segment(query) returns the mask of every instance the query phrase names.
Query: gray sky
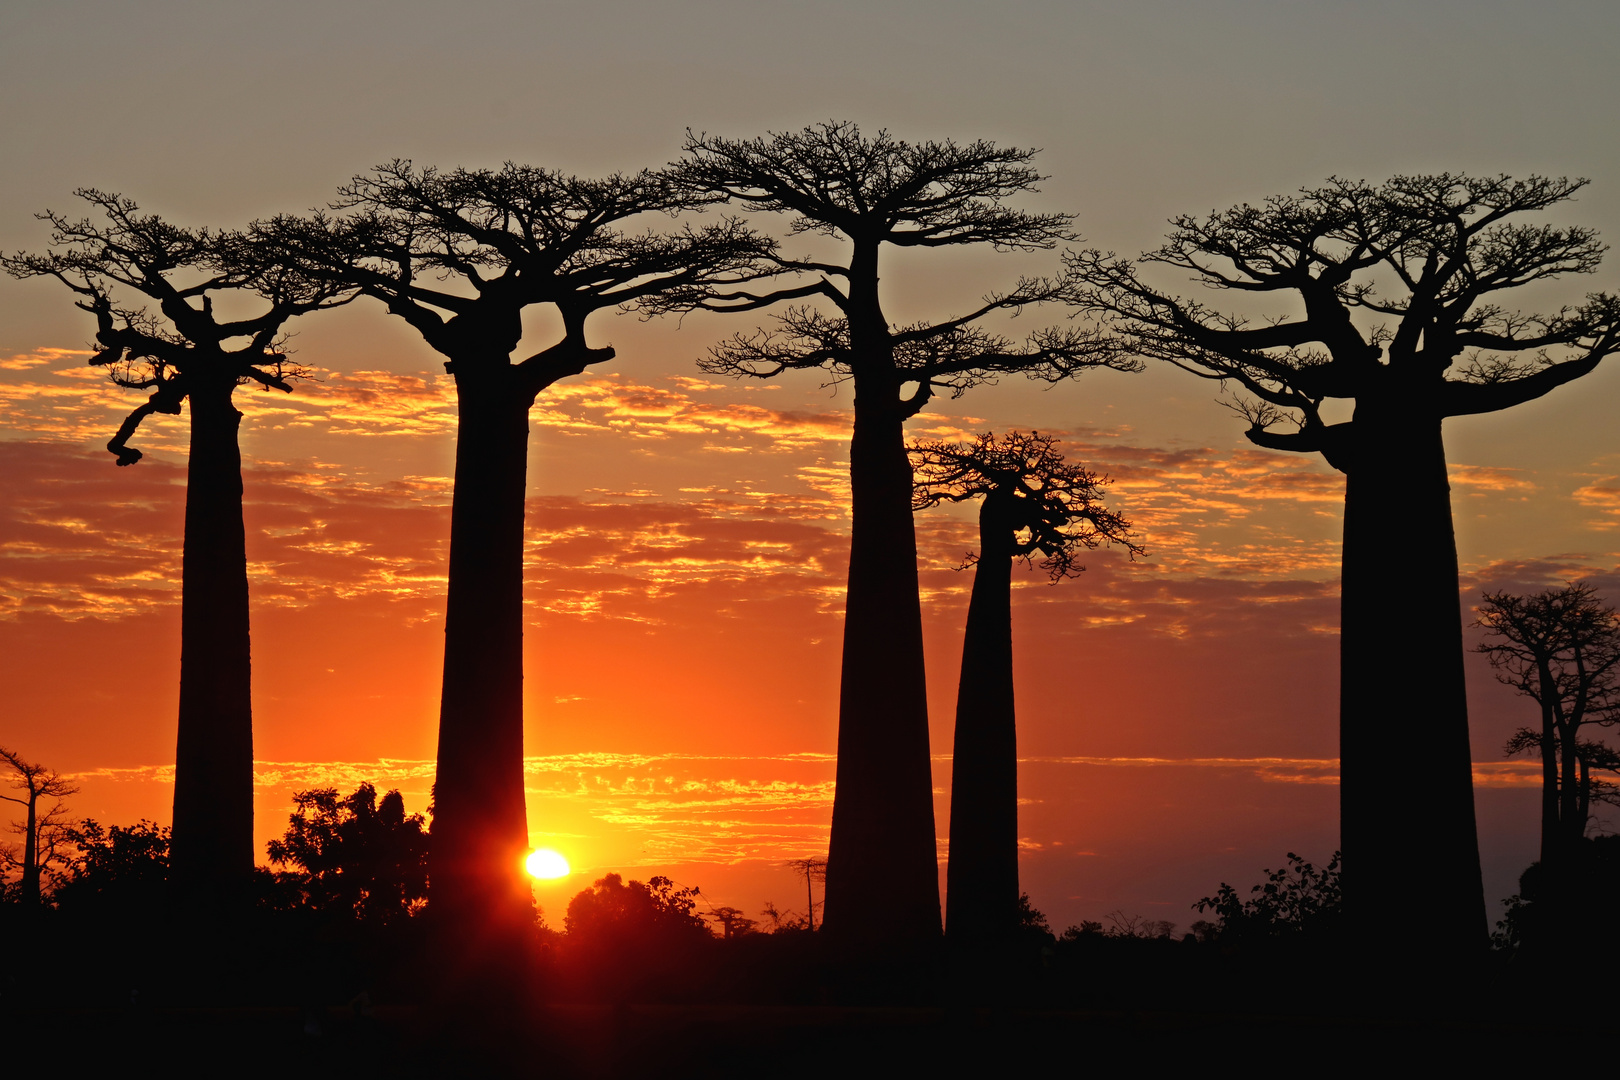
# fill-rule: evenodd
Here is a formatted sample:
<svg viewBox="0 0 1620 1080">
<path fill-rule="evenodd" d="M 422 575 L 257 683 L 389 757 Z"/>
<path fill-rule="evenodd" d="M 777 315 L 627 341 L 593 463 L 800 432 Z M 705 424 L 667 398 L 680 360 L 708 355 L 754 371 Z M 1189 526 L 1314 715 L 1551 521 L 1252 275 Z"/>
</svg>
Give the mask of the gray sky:
<svg viewBox="0 0 1620 1080">
<path fill-rule="evenodd" d="M 138 3 L 13 0 L 0 9 L 0 250 L 40 249 L 46 237 L 31 211 L 76 208 L 68 192 L 82 184 L 121 192 L 178 222 L 227 226 L 324 203 L 345 178 L 395 156 L 447 167 L 516 160 L 587 174 L 657 165 L 677 155 L 685 127 L 741 137 L 837 117 L 908 138 L 982 139 L 1043 148 L 1037 164 L 1051 177 L 1031 206 L 1073 212 L 1088 243 L 1129 254 L 1156 245 L 1168 217 L 1286 193 L 1333 175 L 1379 180 L 1398 172 L 1456 171 L 1585 175 L 1594 181 L 1565 215 L 1620 236 L 1620 153 L 1611 132 L 1620 85 L 1620 7 L 1603 3 L 1161 0 L 1124 4 L 1014 0 L 1004 3 L 808 0 L 801 2 L 407 2 Z M 1052 270 L 1051 255 L 1011 263 L 987 253 L 933 253 L 923 263 L 890 265 L 890 315 L 960 306 L 1021 270 Z M 303 359 L 322 364 L 436 363 L 404 329 L 358 311 L 301 329 Z M 0 281 L 0 352 L 83 344 L 88 327 L 51 283 Z M 1194 440 L 1237 431 L 1198 384 L 1167 373 L 1131 382 L 1119 404 L 1188 398 L 1171 421 Z M 671 353 L 661 366 L 689 365 L 710 333 L 701 326 L 675 340 L 661 327 L 614 326 L 612 340 Z M 1102 423 L 1102 415 L 1056 415 L 1022 391 L 1010 408 L 1034 410 L 1022 423 Z M 1558 303 L 1608 283 L 1560 283 Z"/>
</svg>

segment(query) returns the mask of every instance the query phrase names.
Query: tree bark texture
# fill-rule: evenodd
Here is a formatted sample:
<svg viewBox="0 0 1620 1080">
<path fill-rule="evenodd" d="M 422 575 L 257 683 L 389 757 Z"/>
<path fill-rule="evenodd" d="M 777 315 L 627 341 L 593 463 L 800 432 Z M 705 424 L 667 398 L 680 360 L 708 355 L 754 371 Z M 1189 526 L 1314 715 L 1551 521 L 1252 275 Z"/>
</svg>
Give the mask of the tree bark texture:
<svg viewBox="0 0 1620 1080">
<path fill-rule="evenodd" d="M 515 391 L 512 371 L 504 364 L 494 369 L 457 371 L 458 435 L 451 527 L 445 648 L 431 852 L 431 902 L 436 918 L 466 947 L 504 948 L 510 932 L 532 918 L 532 901 L 522 864 L 528 841 L 523 784 L 522 589 L 528 414 L 531 397 Z"/>
<path fill-rule="evenodd" d="M 1346 925 L 1358 928 L 1368 947 L 1413 957 L 1458 954 L 1482 948 L 1486 925 L 1474 809 L 1456 553 L 1440 418 L 1414 410 L 1410 397 L 1384 405 L 1364 397 L 1357 405 L 1345 503 L 1341 632 L 1341 842 L 1345 854 L 1343 888 Z"/>
<path fill-rule="evenodd" d="M 231 402 L 234 380 L 198 381 L 188 393 L 191 418 L 182 577 L 181 673 L 171 856 L 172 876 L 183 901 L 205 907 L 233 903 L 248 883 L 255 865 L 253 835 L 253 761 L 249 609 L 239 434 L 241 415 Z"/>
<path fill-rule="evenodd" d="M 954 734 L 947 886 L 947 934 L 953 943 L 989 943 L 1013 939 L 1019 926 L 1017 760 L 1010 603 L 1011 566 L 1015 555 L 1013 525 L 1003 510 L 1012 495 L 998 491 L 986 496 L 980 508 L 980 556 L 976 568 L 964 638 Z"/>
<path fill-rule="evenodd" d="M 904 443 L 903 416 L 897 405 L 899 384 L 893 374 L 857 376 L 854 431 L 851 444 L 852 532 L 842 658 L 836 787 L 824 901 L 823 930 L 853 945 L 905 945 L 939 937 L 941 927 L 924 662 L 914 526 L 911 508 L 912 474 Z"/>
</svg>

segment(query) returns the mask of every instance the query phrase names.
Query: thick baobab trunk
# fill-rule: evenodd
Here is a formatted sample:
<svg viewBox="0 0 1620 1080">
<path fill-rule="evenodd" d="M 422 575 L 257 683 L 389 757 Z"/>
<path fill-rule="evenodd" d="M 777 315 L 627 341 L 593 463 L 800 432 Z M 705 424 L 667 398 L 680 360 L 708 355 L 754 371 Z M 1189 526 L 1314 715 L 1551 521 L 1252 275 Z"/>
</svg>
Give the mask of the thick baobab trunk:
<svg viewBox="0 0 1620 1080">
<path fill-rule="evenodd" d="M 894 379 L 857 380 L 851 459 L 852 533 L 842 658 L 836 786 L 825 893 L 824 931 L 852 945 L 907 944 L 938 937 L 941 928 L 924 663 L 914 527 L 911 508 L 912 477 Z"/>
<path fill-rule="evenodd" d="M 1017 933 L 1019 913 L 1016 729 L 1010 611 L 1011 566 L 1015 555 L 1013 526 L 1004 510 L 1012 494 L 999 491 L 987 495 L 980 510 L 980 556 L 976 567 L 964 639 L 954 735 L 947 887 L 947 935 L 953 943 L 984 943 L 1010 940 Z"/>
<path fill-rule="evenodd" d="M 183 903 L 206 907 L 237 902 L 253 871 L 253 762 L 249 612 L 239 432 L 241 416 L 230 401 L 235 381 L 198 382 L 189 393 L 191 425 L 182 576 L 181 672 L 172 841 L 172 874 Z"/>
<path fill-rule="evenodd" d="M 431 851 L 431 902 L 435 918 L 462 947 L 474 951 L 463 958 L 477 966 L 479 944 L 505 949 L 512 931 L 532 916 L 532 901 L 522 863 L 528 840 L 523 787 L 522 580 L 529 398 L 513 391 L 509 369 L 457 374 L 459 417 L 451 532 L 445 650 Z"/>
<path fill-rule="evenodd" d="M 1346 926 L 1367 946 L 1413 958 L 1460 954 L 1484 946 L 1486 926 L 1474 810 L 1456 554 L 1440 418 L 1415 416 L 1411 406 L 1383 413 L 1364 402 L 1357 407 L 1345 505 L 1341 638 L 1341 826 Z"/>
</svg>

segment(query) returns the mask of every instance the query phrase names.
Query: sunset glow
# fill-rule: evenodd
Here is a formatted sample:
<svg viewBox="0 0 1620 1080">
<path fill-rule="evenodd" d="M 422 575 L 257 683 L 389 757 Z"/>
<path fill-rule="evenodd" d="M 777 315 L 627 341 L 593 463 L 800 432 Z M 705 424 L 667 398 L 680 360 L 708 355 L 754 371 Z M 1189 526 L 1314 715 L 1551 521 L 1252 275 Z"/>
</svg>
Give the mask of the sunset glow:
<svg viewBox="0 0 1620 1080">
<path fill-rule="evenodd" d="M 19 104 L 0 115 L 0 136 L 20 163 L 0 178 L 0 252 L 42 251 L 51 241 L 35 210 L 81 214 L 72 190 L 94 184 L 188 227 L 227 228 L 327 204 L 347 179 L 395 156 L 442 169 L 520 162 L 594 178 L 675 159 L 686 128 L 744 137 L 838 116 L 909 139 L 993 140 L 1036 148 L 1043 181 L 1020 208 L 1073 215 L 1084 245 L 1132 256 L 1163 243 L 1166 221 L 1345 177 L 1451 170 L 1592 176 L 1566 218 L 1620 238 L 1620 154 L 1605 140 L 1613 15 L 1578 26 L 1505 7 L 1479 22 L 1472 53 L 1452 46 L 1451 3 L 1402 15 L 1406 38 L 1313 4 L 1280 21 L 1237 4 L 1218 17 L 1193 4 L 1175 19 L 1047 4 L 871 16 L 870 33 L 815 38 L 798 14 L 669 21 L 634 3 L 635 16 L 576 4 L 562 34 L 537 14 L 478 14 L 442 33 L 403 19 L 328 44 L 347 75 L 325 71 L 291 20 L 251 15 L 252 58 L 235 15 L 173 21 L 118 9 L 36 4 L 0 33 L 0 81 Z M 751 381 L 701 373 L 696 361 L 731 335 L 772 331 L 771 312 L 646 319 L 609 310 L 590 316 L 583 336 L 617 356 L 545 389 L 530 412 L 523 585 L 523 790 L 529 835 L 570 852 L 539 848 L 524 861 L 554 928 L 570 895 L 602 875 L 669 876 L 746 913 L 805 906 L 805 884 L 786 864 L 827 854 L 837 761 L 841 648 L 850 542 L 852 388 L 810 371 Z M 1193 901 L 1226 880 L 1245 887 L 1289 850 L 1323 862 L 1338 846 L 1339 578 L 1344 477 L 1319 458 L 1253 446 L 1213 384 L 1162 364 L 1132 375 L 1103 370 L 1050 386 L 1013 377 L 932 399 L 905 435 L 943 441 L 1017 429 L 1051 435 L 1067 458 L 1112 479 L 1107 503 L 1133 522 L 1147 556 L 1087 552 L 1084 575 L 1058 584 L 1019 564 L 1010 589 L 1018 726 L 1021 882 L 1056 930 L 1118 910 L 1190 925 Z M 295 792 L 372 784 L 425 814 L 435 782 L 458 401 L 441 357 L 378 302 L 362 300 L 288 324 L 300 378 L 289 393 L 238 389 L 252 633 L 255 856 L 287 829 Z M 141 423 L 139 464 L 118 469 L 104 445 L 147 392 L 121 389 L 88 363 L 94 324 L 58 281 L 0 279 L 0 742 L 73 776 L 72 819 L 171 822 L 178 705 L 180 589 L 190 415 L 156 412 Z M 1465 626 L 1484 589 L 1534 590 L 1580 578 L 1620 601 L 1620 363 L 1612 357 L 1582 381 L 1508 413 L 1448 418 L 1445 427 Z M 953 720 L 977 526 L 971 505 L 919 511 L 916 526 L 938 853 L 948 852 Z M 1535 760 L 1503 760 L 1502 743 L 1537 714 L 1468 652 L 1469 725 L 1487 902 L 1510 895 L 1537 850 Z M 884 252 L 885 317 L 897 326 L 964 315 L 1009 281 L 1059 272 L 1057 249 L 953 255 L 922 249 Z M 196 120 L 152 143 L 115 103 L 131 51 L 199 57 L 203 68 L 146 65 L 149 100 L 194 100 Z M 1620 255 L 1586 280 L 1543 282 L 1524 308 L 1551 311 L 1620 280 Z M 519 358 L 547 348 L 561 319 L 537 306 L 525 320 Z M 1031 307 L 996 333 L 1078 324 L 1057 304 Z M 584 40 L 613 40 L 622 79 L 600 82 Z M 275 91 L 198 96 L 196 86 L 241 85 L 240 63 Z M 820 258 L 836 241 L 784 231 L 784 252 Z M 418 56 L 488 78 L 421 81 Z M 75 43 L 75 79 L 55 70 L 65 40 Z M 249 152 L 257 132 L 291 155 Z M 764 70 L 743 93 L 740 60 Z"/>
<path fill-rule="evenodd" d="M 528 855 L 525 861 L 525 868 L 532 877 L 543 880 L 557 879 L 566 877 L 572 872 L 565 857 L 555 851 L 547 849 L 537 849 Z"/>
</svg>

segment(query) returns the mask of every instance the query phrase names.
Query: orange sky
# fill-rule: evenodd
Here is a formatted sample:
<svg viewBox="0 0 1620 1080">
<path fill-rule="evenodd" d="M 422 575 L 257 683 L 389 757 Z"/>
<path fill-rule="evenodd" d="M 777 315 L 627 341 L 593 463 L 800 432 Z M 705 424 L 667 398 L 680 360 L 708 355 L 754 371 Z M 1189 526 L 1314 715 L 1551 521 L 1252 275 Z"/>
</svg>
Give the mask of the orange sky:
<svg viewBox="0 0 1620 1080">
<path fill-rule="evenodd" d="M 0 142 L 21 165 L 0 176 L 0 249 L 39 249 L 46 238 L 30 209 L 71 209 L 73 186 L 101 185 L 183 223 L 224 225 L 319 204 L 351 173 L 401 154 L 428 165 L 495 165 L 508 158 L 587 173 L 655 165 L 675 155 L 684 126 L 739 137 L 840 116 L 908 138 L 949 137 L 1038 146 L 1049 180 L 1030 208 L 1074 211 L 1089 242 L 1130 253 L 1155 244 L 1169 215 L 1257 199 L 1326 178 L 1454 169 L 1589 175 L 1595 182 L 1563 216 L 1620 236 L 1620 151 L 1599 138 L 1620 83 L 1615 10 L 1582 4 L 1360 5 L 1205 3 L 941 5 L 828 3 L 806 11 L 714 1 L 678 25 L 633 0 L 525 12 L 479 0 L 451 26 L 428 18 L 375 24 L 354 5 L 302 10 L 303 0 L 223 14 L 180 0 L 128 10 L 87 3 L 0 11 Z M 701 376 L 693 360 L 748 318 L 641 322 L 605 313 L 590 328 L 620 359 L 549 390 L 533 414 L 526 652 L 531 838 L 566 852 L 579 872 L 540 893 L 555 925 L 570 894 L 603 872 L 664 873 L 746 911 L 804 903 L 783 859 L 824 851 L 830 808 L 844 558 L 848 398 L 807 375 L 748 386 Z M 1245 886 L 1290 850 L 1323 860 L 1336 844 L 1336 617 L 1340 478 L 1318 460 L 1254 450 L 1206 383 L 1171 371 L 1094 375 L 1051 389 L 1010 379 L 924 413 L 910 430 L 934 438 L 1015 427 L 1059 435 L 1070 455 L 1116 478 L 1109 499 L 1136 522 L 1150 556 L 1133 564 L 1099 552 L 1076 581 L 1019 576 L 1014 609 L 1028 890 L 1058 926 L 1118 909 L 1189 924 L 1189 904 L 1225 880 Z M 454 404 L 433 354 L 374 306 L 360 304 L 295 326 L 297 357 L 320 375 L 291 396 L 243 391 L 261 843 L 282 829 L 293 789 L 373 780 L 425 805 L 434 746 Z M 134 441 L 149 457 L 123 470 L 100 448 L 133 399 L 83 365 L 89 324 L 54 282 L 0 283 L 0 742 L 82 778 L 72 809 L 110 823 L 168 816 L 176 705 L 184 418 L 150 418 Z M 1612 422 L 1620 372 L 1614 365 L 1513 413 L 1447 422 L 1466 602 L 1485 587 L 1540 588 L 1580 574 L 1620 599 L 1620 432 Z M 1531 714 L 1470 657 L 1471 702 L 1488 898 L 1507 896 L 1535 847 L 1534 766 L 1498 763 L 1500 742 Z M 952 570 L 974 541 L 970 508 L 919 515 L 939 828 L 948 820 L 950 724 L 969 576 Z M 893 319 L 960 313 L 983 291 L 1057 266 L 1056 255 L 907 253 L 884 267 Z M 116 81 L 125 50 L 178 44 L 198 65 L 151 71 L 135 96 Z M 1614 282 L 1613 265 L 1593 280 L 1557 284 L 1525 302 L 1551 308 Z M 156 122 L 153 103 L 182 101 L 188 123 Z M 76 42 L 72 85 L 45 66 Z M 461 65 L 479 79 L 427 79 Z M 1027 311 L 1019 327 L 1062 317 Z"/>
<path fill-rule="evenodd" d="M 831 805 L 845 529 L 842 401 L 811 379 L 749 388 L 698 377 L 665 342 L 664 357 L 635 357 L 555 388 L 535 411 L 527 597 L 529 808 L 533 842 L 565 851 L 579 872 L 573 881 L 542 886 L 542 901 L 558 915 L 568 893 L 601 872 L 668 873 L 726 904 L 803 907 L 782 860 L 824 850 Z M 1020 574 L 1015 599 L 1026 884 L 1060 924 L 1125 908 L 1188 924 L 1187 905 L 1223 879 L 1247 881 L 1290 849 L 1321 859 L 1335 846 L 1336 539 L 1341 481 L 1317 461 L 1244 447 L 1150 440 L 1129 423 L 1098 427 L 1111 393 L 1142 383 L 1198 396 L 1196 380 L 1102 373 L 1045 393 L 1009 383 L 920 418 L 913 429 L 935 437 L 1013 423 L 1018 412 L 1063 437 L 1070 453 L 1117 478 L 1109 497 L 1139 525 L 1150 555 L 1135 563 L 1098 551 L 1082 577 L 1052 587 L 1039 573 Z M 294 789 L 372 781 L 423 807 L 432 773 L 453 407 L 441 376 L 402 370 L 326 371 L 292 397 L 244 391 L 247 511 L 253 596 L 259 839 L 280 833 Z M 137 467 L 117 470 L 99 445 L 127 401 L 65 347 L 4 357 L 0 385 L 10 419 L 0 560 L 8 740 L 83 779 L 75 811 L 114 821 L 167 816 L 176 695 L 178 552 L 183 493 L 183 418 L 164 418 L 135 442 L 151 452 Z M 1535 581 L 1614 567 L 1606 475 L 1589 452 L 1571 468 L 1517 471 L 1461 462 L 1454 478 L 1470 583 Z M 969 574 L 952 569 L 974 542 L 971 511 L 919 514 L 940 829 L 948 819 L 950 725 Z M 1480 811 L 1499 893 L 1534 850 L 1533 764 L 1483 766 Z M 1474 662 L 1476 756 L 1483 764 L 1526 712 Z M 1562 556 L 1527 563 L 1525 517 L 1560 520 Z M 327 348 L 310 321 L 304 357 Z"/>
</svg>

